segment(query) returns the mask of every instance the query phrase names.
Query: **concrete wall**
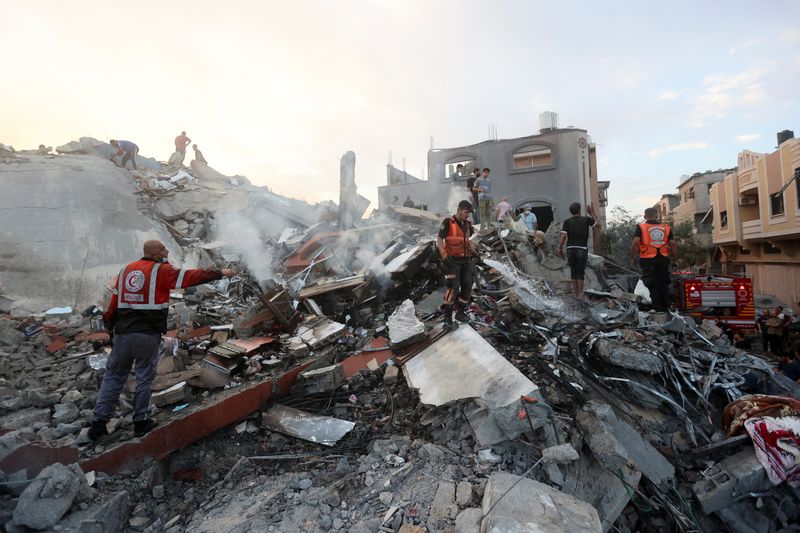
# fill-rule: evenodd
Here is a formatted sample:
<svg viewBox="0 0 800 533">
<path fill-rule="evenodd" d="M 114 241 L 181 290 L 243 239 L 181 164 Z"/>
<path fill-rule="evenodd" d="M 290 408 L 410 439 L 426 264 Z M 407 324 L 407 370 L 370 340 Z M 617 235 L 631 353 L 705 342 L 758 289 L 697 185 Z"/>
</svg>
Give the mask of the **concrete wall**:
<svg viewBox="0 0 800 533">
<path fill-rule="evenodd" d="M 596 167 L 592 164 L 587 132 L 579 129 L 559 130 L 522 138 L 488 141 L 464 147 L 431 150 L 428 154 L 428 180 L 416 183 L 379 187 L 379 203 L 381 207 L 387 205 L 396 194 L 402 202 L 409 193 L 415 203 L 427 205 L 429 210 L 443 214 L 452 212 L 461 199 L 471 199 L 465 185 L 468 176 L 454 180 L 446 175 L 446 164 L 459 160 L 474 159 L 480 168 L 490 167 L 495 203 L 505 195 L 516 208 L 524 204 L 552 207 L 555 221 L 561 221 L 570 216 L 567 208 L 571 202 L 577 201 L 584 205 L 589 202 L 598 207 L 598 200 Z M 536 168 L 514 169 L 513 154 L 533 145 L 547 146 L 551 151 L 551 164 Z"/>
<path fill-rule="evenodd" d="M 138 210 L 136 188 L 130 177 L 107 160 L 88 155 L 32 156 L 0 163 L 0 284 L 2 293 L 34 299 L 43 305 L 73 305 L 78 295 L 80 304 L 93 303 L 102 293 L 103 282 L 116 274 L 122 265 L 141 256 L 142 243 L 149 238 L 159 238 L 167 245 L 174 259 L 180 260 L 179 248 L 165 229 Z M 85 259 L 85 273 L 80 276 Z"/>
</svg>

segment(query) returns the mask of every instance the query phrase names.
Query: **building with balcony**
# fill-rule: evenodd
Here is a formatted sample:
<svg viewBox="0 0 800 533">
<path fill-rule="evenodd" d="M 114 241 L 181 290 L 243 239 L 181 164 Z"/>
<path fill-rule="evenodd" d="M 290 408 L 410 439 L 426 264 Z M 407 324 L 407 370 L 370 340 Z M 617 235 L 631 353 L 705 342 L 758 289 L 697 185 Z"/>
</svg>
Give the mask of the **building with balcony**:
<svg viewBox="0 0 800 533">
<path fill-rule="evenodd" d="M 591 202 L 604 225 L 609 181 L 598 181 L 596 149 L 585 129 L 545 127 L 538 134 L 519 138 L 490 140 L 471 145 L 444 149 L 431 149 L 428 153 L 428 180 L 423 180 L 409 175 L 390 165 L 387 166 L 387 184 L 378 188 L 380 209 L 389 204 L 396 195 L 401 203 L 408 197 L 419 207 L 445 215 L 454 212 L 459 200 L 472 199 L 465 185 L 473 168 L 490 168 L 495 203 L 505 196 L 515 208 L 530 207 L 537 216 L 540 229 L 545 230 L 554 221 L 562 221 L 570 216 L 568 209 L 572 202 L 580 202 L 584 208 Z M 461 176 L 455 173 L 458 164 L 463 164 L 466 170 Z"/>
<path fill-rule="evenodd" d="M 795 311 L 800 311 L 800 209 L 800 141 L 794 138 L 792 132 L 787 130 L 778 134 L 778 148 L 769 154 L 744 150 L 738 156 L 738 169 L 726 175 L 724 179 L 711 187 L 711 202 L 713 206 L 713 242 L 718 248 L 723 274 L 741 274 L 752 278 L 755 293 L 774 295 L 792 305 Z"/>
</svg>

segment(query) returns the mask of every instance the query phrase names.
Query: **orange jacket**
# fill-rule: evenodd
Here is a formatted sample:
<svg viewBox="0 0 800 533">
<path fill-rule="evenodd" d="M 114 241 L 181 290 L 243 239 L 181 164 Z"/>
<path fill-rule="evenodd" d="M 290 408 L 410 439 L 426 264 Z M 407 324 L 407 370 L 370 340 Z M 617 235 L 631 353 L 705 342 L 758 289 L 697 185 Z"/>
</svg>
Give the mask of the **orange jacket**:
<svg viewBox="0 0 800 533">
<path fill-rule="evenodd" d="M 471 225 L 470 221 L 465 221 L 467 233 L 462 230 L 460 224 L 453 216 L 450 220 L 450 226 L 448 234 L 445 239 L 445 251 L 447 256 L 456 257 L 468 257 L 472 255 L 469 239 L 469 229 Z"/>
<path fill-rule="evenodd" d="M 668 244 L 671 229 L 668 224 L 653 224 L 645 222 L 640 224 L 641 233 L 639 251 L 639 257 L 645 259 L 654 258 L 659 254 L 668 258 L 669 250 Z"/>
</svg>

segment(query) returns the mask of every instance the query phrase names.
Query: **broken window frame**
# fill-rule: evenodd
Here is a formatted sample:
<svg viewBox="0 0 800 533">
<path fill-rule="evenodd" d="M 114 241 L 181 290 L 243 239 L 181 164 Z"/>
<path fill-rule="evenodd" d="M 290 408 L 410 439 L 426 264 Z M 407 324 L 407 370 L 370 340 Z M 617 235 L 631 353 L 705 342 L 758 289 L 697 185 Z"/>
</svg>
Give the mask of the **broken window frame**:
<svg viewBox="0 0 800 533">
<path fill-rule="evenodd" d="M 513 151 L 511 155 L 511 166 L 513 171 L 526 171 L 546 168 L 550 168 L 554 166 L 554 157 L 553 150 L 550 146 L 543 144 L 537 143 L 523 146 Z M 518 161 L 523 161 L 529 159 L 529 164 L 524 164 L 524 166 L 518 166 Z M 542 157 L 546 157 L 546 161 L 537 162 L 537 159 L 541 159 Z"/>
</svg>

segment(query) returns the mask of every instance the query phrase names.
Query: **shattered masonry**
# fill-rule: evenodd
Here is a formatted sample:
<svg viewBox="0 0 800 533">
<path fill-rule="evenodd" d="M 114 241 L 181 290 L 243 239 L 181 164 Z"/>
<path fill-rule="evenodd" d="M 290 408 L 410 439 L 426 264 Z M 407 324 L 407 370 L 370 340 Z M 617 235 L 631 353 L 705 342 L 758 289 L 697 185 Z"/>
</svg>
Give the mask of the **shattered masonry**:
<svg viewBox="0 0 800 533">
<path fill-rule="evenodd" d="M 56 149 L 0 152 L 0 179 L 10 203 L 47 181 L 58 194 L 40 195 L 23 217 L 46 217 L 24 238 L 19 226 L 2 219 L 4 244 L 29 271 L 7 270 L 0 296 L 0 520 L 8 530 L 113 531 L 537 531 L 784 531 L 800 521 L 797 464 L 769 446 L 771 433 L 798 437 L 798 386 L 773 370 L 770 358 L 734 348 L 718 327 L 675 314 L 646 313 L 626 273 L 592 255 L 587 272 L 588 304 L 564 295 L 570 280 L 565 262 L 554 256 L 559 224 L 534 234 L 517 224 L 481 233 L 470 322 L 447 334 L 441 328 L 442 282 L 433 240 L 440 217 L 411 208 L 389 207 L 363 220 L 366 207 L 355 186 L 355 154 L 342 158 L 340 204 L 309 205 L 251 185 L 241 176 L 227 177 L 198 162 L 176 169 L 139 157 L 139 171 L 121 171 L 108 162 L 108 144 L 85 138 Z M 237 268 L 236 277 L 174 293 L 153 396 L 152 414 L 161 425 L 142 439 L 132 438 L 132 377 L 106 438 L 90 443 L 85 433 L 110 348 L 99 318 L 103 284 L 152 236 L 167 243 L 178 264 Z M 88 228 L 83 220 L 45 218 L 65 202 L 76 216 L 104 221 Z M 48 302 L 40 288 L 55 278 L 62 289 Z"/>
</svg>

